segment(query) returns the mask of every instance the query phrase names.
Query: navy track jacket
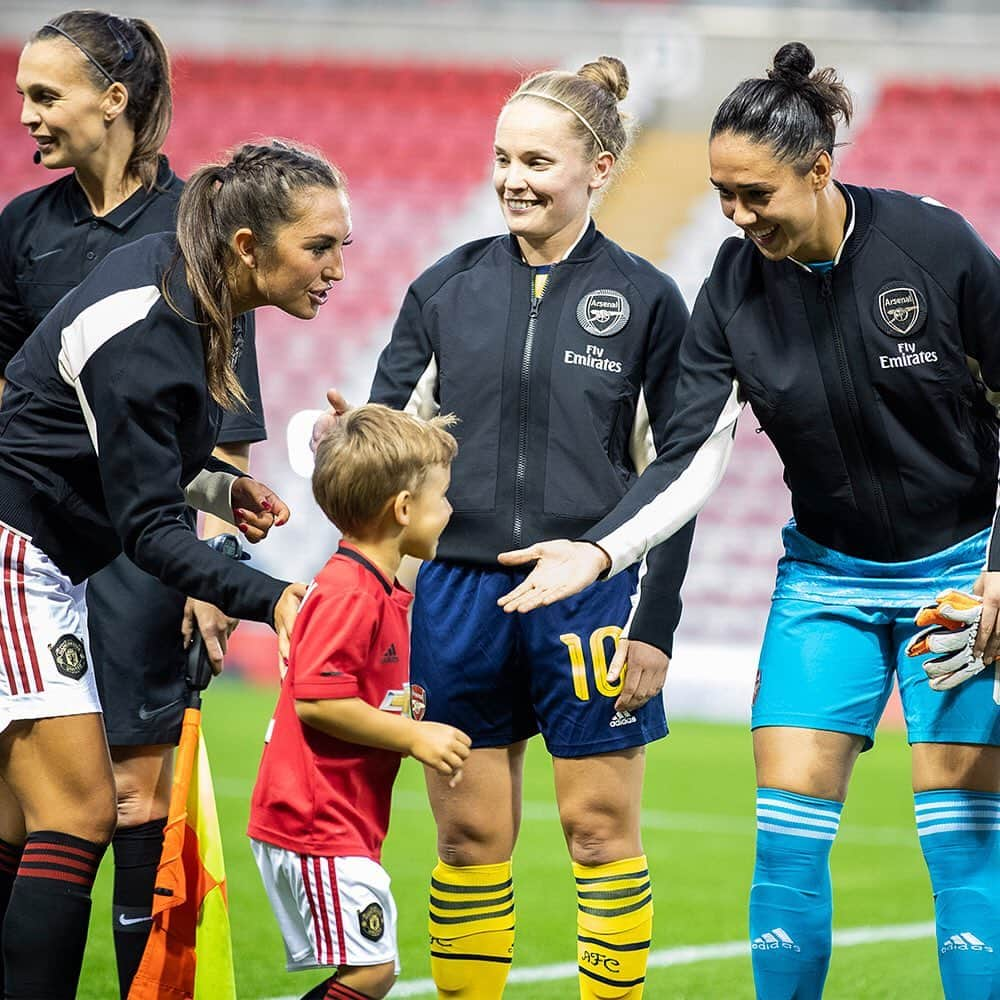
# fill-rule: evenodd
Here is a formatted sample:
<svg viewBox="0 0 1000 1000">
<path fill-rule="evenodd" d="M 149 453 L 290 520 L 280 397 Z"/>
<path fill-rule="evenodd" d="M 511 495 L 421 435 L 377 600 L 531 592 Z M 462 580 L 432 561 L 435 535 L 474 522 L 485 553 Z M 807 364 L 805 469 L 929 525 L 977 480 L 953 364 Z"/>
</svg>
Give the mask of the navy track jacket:
<svg viewBox="0 0 1000 1000">
<path fill-rule="evenodd" d="M 901 562 L 939 551 L 991 525 L 995 517 L 998 470 L 996 390 L 1000 388 L 1000 262 L 961 216 L 931 200 L 899 192 L 842 185 L 849 209 L 846 238 L 832 270 L 818 274 L 792 260 L 768 262 L 749 240 L 727 239 L 698 298 L 683 342 L 676 408 L 657 459 L 613 512 L 583 536 L 607 549 L 616 573 L 688 521 L 710 495 L 725 469 L 741 404 L 748 403 L 781 457 L 799 530 L 821 544 L 868 561 Z M 988 568 L 1000 570 L 1000 554 L 992 543 Z"/>
<path fill-rule="evenodd" d="M 458 248 L 423 273 L 410 287 L 374 379 L 371 400 L 428 416 L 440 411 L 460 417 L 455 433 L 460 443 L 448 496 L 455 511 L 439 545 L 438 558 L 494 568 L 498 552 L 552 538 L 583 533 L 615 506 L 665 441 L 663 433 L 674 405 L 678 347 L 688 314 L 674 280 L 604 237 L 591 223 L 567 259 L 552 267 L 542 298 L 533 296 L 533 269 L 523 262 L 515 238 L 508 235 L 476 241 Z M 680 611 L 679 590 L 686 568 L 694 524 L 650 555 L 648 570 L 640 579 L 641 600 L 628 629 L 629 636 L 669 652 Z"/>
<path fill-rule="evenodd" d="M 108 255 L 81 284 L 60 300 L 6 367 L 7 386 L 0 408 L 0 520 L 31 538 L 74 583 L 92 574 L 124 551 L 137 566 L 184 593 L 213 602 L 235 617 L 271 622 L 276 601 L 286 585 L 214 551 L 199 541 L 186 522 L 185 488 L 205 468 L 223 476 L 243 474 L 211 457 L 223 413 L 208 393 L 201 335 L 180 259 L 171 274 L 169 292 L 176 310 L 163 298 L 162 278 L 177 249 L 173 233 L 147 236 Z"/>
</svg>

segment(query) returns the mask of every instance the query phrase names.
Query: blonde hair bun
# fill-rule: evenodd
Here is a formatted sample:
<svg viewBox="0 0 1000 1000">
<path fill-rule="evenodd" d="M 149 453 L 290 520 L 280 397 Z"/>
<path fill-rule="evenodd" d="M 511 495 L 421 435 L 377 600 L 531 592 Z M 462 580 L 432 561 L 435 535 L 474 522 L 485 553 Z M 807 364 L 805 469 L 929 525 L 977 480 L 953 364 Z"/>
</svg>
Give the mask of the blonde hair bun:
<svg viewBox="0 0 1000 1000">
<path fill-rule="evenodd" d="M 594 83 L 611 93 L 617 102 L 624 100 L 629 90 L 629 75 L 623 62 L 615 56 L 603 55 L 596 60 L 585 64 L 578 70 L 577 75 Z"/>
</svg>

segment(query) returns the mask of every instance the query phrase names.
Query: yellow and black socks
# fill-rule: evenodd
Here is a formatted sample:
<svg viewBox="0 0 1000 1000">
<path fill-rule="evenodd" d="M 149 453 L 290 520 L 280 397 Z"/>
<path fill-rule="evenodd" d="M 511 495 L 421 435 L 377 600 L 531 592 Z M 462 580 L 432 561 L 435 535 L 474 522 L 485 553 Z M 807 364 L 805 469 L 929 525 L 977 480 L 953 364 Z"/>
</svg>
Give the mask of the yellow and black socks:
<svg viewBox="0 0 1000 1000">
<path fill-rule="evenodd" d="M 576 882 L 578 906 L 578 959 L 581 1000 L 638 1000 L 642 997 L 650 944 L 653 910 L 649 873 L 645 855 L 592 867 L 574 864 L 573 869 Z"/>
<path fill-rule="evenodd" d="M 515 914 L 510 861 L 489 865 L 454 867 L 439 860 L 431 879 L 429 923 L 432 974 L 440 998 L 451 1000 L 501 1000 L 512 959 L 515 924 Z"/>
</svg>

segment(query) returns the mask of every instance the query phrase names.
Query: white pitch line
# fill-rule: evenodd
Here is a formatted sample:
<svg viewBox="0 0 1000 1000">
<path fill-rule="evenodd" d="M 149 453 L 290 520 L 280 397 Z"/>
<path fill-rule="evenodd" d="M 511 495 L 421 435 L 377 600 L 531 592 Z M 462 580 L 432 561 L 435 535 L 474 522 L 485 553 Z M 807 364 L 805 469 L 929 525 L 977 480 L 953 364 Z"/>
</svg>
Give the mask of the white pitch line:
<svg viewBox="0 0 1000 1000">
<path fill-rule="evenodd" d="M 749 942 L 744 940 L 702 945 L 683 946 L 650 952 L 648 968 L 661 968 L 691 964 L 708 960 L 718 960 L 742 957 L 749 954 Z M 907 941 L 935 936 L 934 922 L 859 927 L 833 931 L 834 948 L 843 948 L 889 941 Z M 578 974 L 577 963 L 560 963 L 512 970 L 508 978 L 509 983 L 533 983 L 576 979 Z M 398 982 L 391 992 L 391 997 L 434 997 L 437 991 L 431 979 Z M 271 1000 L 297 1000 L 297 996 L 285 996 Z"/>
</svg>

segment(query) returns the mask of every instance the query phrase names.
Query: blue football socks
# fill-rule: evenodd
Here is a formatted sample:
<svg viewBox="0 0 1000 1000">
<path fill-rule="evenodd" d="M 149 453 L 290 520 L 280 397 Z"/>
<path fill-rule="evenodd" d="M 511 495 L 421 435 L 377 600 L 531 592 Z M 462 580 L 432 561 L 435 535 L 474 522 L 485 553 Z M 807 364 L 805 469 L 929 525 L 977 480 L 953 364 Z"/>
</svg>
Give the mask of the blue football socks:
<svg viewBox="0 0 1000 1000">
<path fill-rule="evenodd" d="M 832 891 L 828 857 L 839 826 L 842 803 L 761 787 L 757 793 L 757 827 L 756 864 L 750 898 L 750 928 L 752 965 L 758 1000 L 820 1000 L 829 964 L 832 934 Z"/>
<path fill-rule="evenodd" d="M 915 806 L 918 834 L 934 892 L 939 963 L 946 1000 L 1000 1000 L 1000 794 L 950 789 L 915 793 Z"/>
</svg>

